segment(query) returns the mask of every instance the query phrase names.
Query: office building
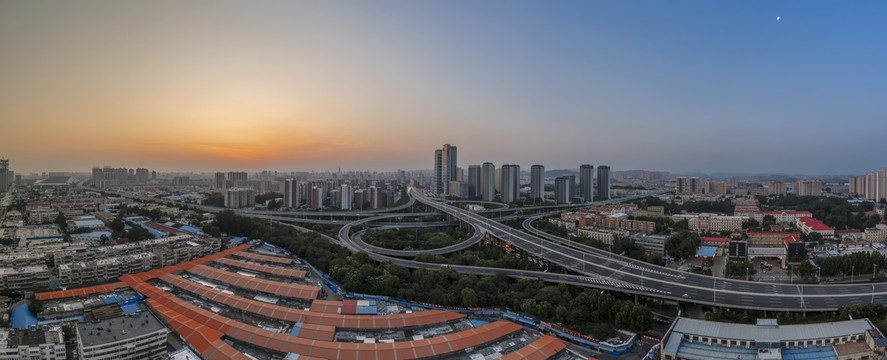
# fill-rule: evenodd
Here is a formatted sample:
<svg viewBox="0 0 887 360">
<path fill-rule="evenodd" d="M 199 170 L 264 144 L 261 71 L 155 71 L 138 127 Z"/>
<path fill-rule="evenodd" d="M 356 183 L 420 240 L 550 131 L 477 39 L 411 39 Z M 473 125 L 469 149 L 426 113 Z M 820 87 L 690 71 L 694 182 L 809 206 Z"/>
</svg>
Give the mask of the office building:
<svg viewBox="0 0 887 360">
<path fill-rule="evenodd" d="M 227 189 L 224 194 L 224 205 L 228 208 L 247 208 L 255 205 L 255 197 L 254 190 L 250 188 L 238 188 L 236 187 Z"/>
<path fill-rule="evenodd" d="M 371 186 L 368 190 L 369 190 L 369 195 L 370 209 L 378 209 L 380 206 L 380 195 L 381 189 L 375 186 Z"/>
<path fill-rule="evenodd" d="M 822 186 L 820 181 L 814 180 L 799 180 L 794 183 L 793 190 L 793 194 L 800 196 L 820 196 L 822 192 Z"/>
<path fill-rule="evenodd" d="M 142 311 L 134 315 L 125 315 L 89 322 L 82 322 L 77 324 L 77 342 L 81 360 L 140 359 L 162 359 L 166 353 L 166 341 L 168 330 L 151 311 Z"/>
<path fill-rule="evenodd" d="M 703 192 L 703 180 L 697 177 L 676 177 L 676 193 L 680 195 L 684 195 L 699 194 Z"/>
<path fill-rule="evenodd" d="M 468 194 L 469 184 L 465 182 L 457 181 L 450 181 L 448 187 L 449 191 L 450 191 L 447 195 L 451 197 L 456 197 L 462 199 L 468 198 Z"/>
<path fill-rule="evenodd" d="M 298 183 L 296 179 L 289 178 L 284 181 L 284 189 L 283 206 L 290 209 L 295 209 L 299 207 L 299 198 Z"/>
<path fill-rule="evenodd" d="M 787 191 L 786 188 L 786 184 L 783 182 L 774 181 L 768 183 L 768 194 L 771 195 L 785 195 Z"/>
<path fill-rule="evenodd" d="M 579 195 L 583 202 L 590 202 L 594 200 L 593 177 L 593 166 L 588 164 L 584 164 L 580 166 Z"/>
<path fill-rule="evenodd" d="M 530 194 L 529 198 L 534 201 L 539 200 L 544 200 L 544 166 L 540 165 L 531 165 L 530 186 Z"/>
<path fill-rule="evenodd" d="M 445 144 L 442 149 L 435 150 L 433 184 L 435 192 L 438 196 L 444 196 L 449 193 L 448 188 L 449 181 L 458 181 L 457 164 L 457 147 Z"/>
<path fill-rule="evenodd" d="M 481 166 L 477 165 L 471 165 L 468 169 L 468 173 L 469 197 L 479 197 L 481 192 L 481 179 L 482 181 L 481 172 Z"/>
<path fill-rule="evenodd" d="M 519 165 L 503 165 L 501 168 L 501 201 L 505 203 L 515 202 L 520 199 L 520 169 Z"/>
<path fill-rule="evenodd" d="M 495 186 L 495 180 L 496 168 L 492 163 L 486 162 L 481 166 L 481 175 L 480 194 L 483 201 L 494 201 L 496 193 Z"/>
<path fill-rule="evenodd" d="M 610 199 L 610 167 L 605 165 L 598 167 L 597 192 L 595 200 L 599 201 L 608 200 Z"/>
<path fill-rule="evenodd" d="M 571 179 L 564 177 L 556 177 L 555 180 L 555 202 L 559 204 L 565 204 L 570 202 L 571 197 L 569 191 L 570 187 L 569 183 Z"/>
</svg>

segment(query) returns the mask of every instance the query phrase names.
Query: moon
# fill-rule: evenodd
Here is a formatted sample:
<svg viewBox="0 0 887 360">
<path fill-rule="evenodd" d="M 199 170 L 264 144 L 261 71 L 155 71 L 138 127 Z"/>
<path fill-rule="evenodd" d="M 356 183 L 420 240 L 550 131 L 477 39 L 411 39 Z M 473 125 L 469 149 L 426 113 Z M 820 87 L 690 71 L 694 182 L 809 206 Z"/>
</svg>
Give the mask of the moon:
<svg viewBox="0 0 887 360">
<path fill-rule="evenodd" d="M 778 22 L 780 19 L 780 18 L 778 15 L 776 19 Z"/>
</svg>

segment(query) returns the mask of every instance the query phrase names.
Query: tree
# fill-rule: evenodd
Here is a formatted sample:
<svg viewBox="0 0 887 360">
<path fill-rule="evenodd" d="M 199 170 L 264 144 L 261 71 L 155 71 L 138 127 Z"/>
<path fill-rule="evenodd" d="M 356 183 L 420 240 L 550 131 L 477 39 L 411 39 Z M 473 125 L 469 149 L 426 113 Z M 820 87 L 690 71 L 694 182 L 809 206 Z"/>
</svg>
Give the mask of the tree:
<svg viewBox="0 0 887 360">
<path fill-rule="evenodd" d="M 821 234 L 816 232 L 812 232 L 808 234 L 807 235 L 807 241 L 814 242 L 815 242 L 821 245 L 823 244 L 823 239 Z"/>
<path fill-rule="evenodd" d="M 136 242 L 154 238 L 153 234 L 151 234 L 148 230 L 141 226 L 134 226 L 126 232 L 126 236 L 130 242 Z"/>
<path fill-rule="evenodd" d="M 463 288 L 461 292 L 461 298 L 463 306 L 468 307 L 474 307 L 478 306 L 477 303 L 477 294 L 473 289 L 469 288 Z"/>
<path fill-rule="evenodd" d="M 63 215 L 60 211 L 55 220 L 55 225 L 56 223 L 63 232 L 67 227 L 67 220 L 64 214 Z"/>
</svg>

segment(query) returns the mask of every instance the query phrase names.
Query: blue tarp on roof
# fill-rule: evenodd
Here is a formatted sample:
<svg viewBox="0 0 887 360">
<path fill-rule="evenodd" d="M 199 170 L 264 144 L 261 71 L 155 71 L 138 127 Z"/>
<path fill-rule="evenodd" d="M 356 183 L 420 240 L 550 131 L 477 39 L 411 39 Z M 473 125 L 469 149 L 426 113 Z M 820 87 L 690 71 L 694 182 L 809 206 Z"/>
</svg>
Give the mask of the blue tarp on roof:
<svg viewBox="0 0 887 360">
<path fill-rule="evenodd" d="M 231 238 L 230 237 L 229 242 L 233 244 L 238 244 L 247 239 L 247 237 L 239 237 L 235 238 Z"/>
<path fill-rule="evenodd" d="M 714 257 L 716 253 L 717 249 L 717 247 L 713 246 L 703 246 L 701 247 L 700 247 L 698 253 L 697 251 L 696 257 Z"/>
<path fill-rule="evenodd" d="M 17 328 L 22 329 L 26 329 L 33 325 L 37 325 L 38 321 L 36 316 L 30 310 L 28 304 L 23 304 L 11 310 L 11 326 Z"/>
<path fill-rule="evenodd" d="M 836 355 L 832 347 L 829 346 L 825 347 L 802 348 L 784 349 L 782 351 L 782 358 L 785 360 L 818 360 L 837 359 Z"/>
<path fill-rule="evenodd" d="M 196 233 L 200 231 L 200 229 L 192 226 L 188 226 L 186 225 L 180 227 L 181 230 L 186 231 L 192 233 Z"/>
<path fill-rule="evenodd" d="M 475 328 L 484 326 L 490 323 L 490 322 L 482 320 L 474 319 L 469 319 L 469 321 Z"/>
<path fill-rule="evenodd" d="M 39 326 L 42 325 L 46 325 L 56 323 L 71 321 L 85 322 L 85 320 L 84 316 L 78 316 L 74 317 L 64 318 L 49 320 L 44 320 L 38 321 L 37 325 Z"/>
<path fill-rule="evenodd" d="M 301 322 L 296 322 L 298 323 L 295 323 L 290 333 L 291 336 L 298 336 L 299 333 L 301 328 L 302 324 Z"/>
<path fill-rule="evenodd" d="M 131 304 L 121 305 L 121 308 L 124 314 L 130 314 L 137 313 L 142 311 L 140 307 L 139 307 L 137 303 L 133 303 L 135 304 Z"/>
</svg>

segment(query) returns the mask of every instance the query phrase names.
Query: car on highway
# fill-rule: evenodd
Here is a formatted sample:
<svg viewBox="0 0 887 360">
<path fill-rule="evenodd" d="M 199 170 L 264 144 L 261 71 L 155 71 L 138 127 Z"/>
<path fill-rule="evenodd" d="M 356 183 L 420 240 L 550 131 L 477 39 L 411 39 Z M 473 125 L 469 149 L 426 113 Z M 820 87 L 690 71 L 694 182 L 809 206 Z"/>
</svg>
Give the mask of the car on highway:
<svg viewBox="0 0 887 360">
<path fill-rule="evenodd" d="M 624 286 L 620 284 L 617 284 L 613 286 L 616 288 L 619 289 L 624 289 Z"/>
<path fill-rule="evenodd" d="M 685 299 L 690 299 L 691 297 L 690 295 L 685 293 L 686 294 L 682 294 L 681 297 Z"/>
</svg>

